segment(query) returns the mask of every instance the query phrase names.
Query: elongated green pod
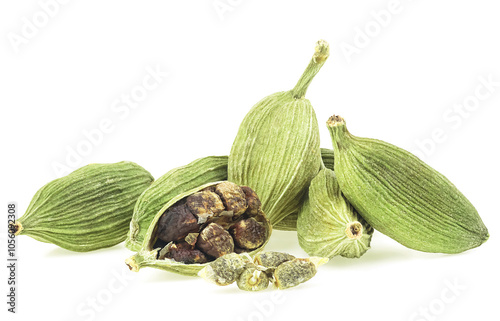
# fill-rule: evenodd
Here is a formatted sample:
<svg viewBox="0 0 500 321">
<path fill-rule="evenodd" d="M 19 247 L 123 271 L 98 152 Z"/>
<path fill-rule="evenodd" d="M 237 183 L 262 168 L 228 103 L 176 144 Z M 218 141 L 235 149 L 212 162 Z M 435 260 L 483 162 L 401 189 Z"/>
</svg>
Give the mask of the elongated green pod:
<svg viewBox="0 0 500 321">
<path fill-rule="evenodd" d="M 152 184 L 153 178 L 150 173 L 140 166 L 131 162 L 121 162 L 110 164 L 91 164 L 76 170 L 68 175 L 50 182 L 37 191 L 24 215 L 18 219 L 14 227 L 17 235 L 27 235 L 39 241 L 51 243 L 72 251 L 84 252 L 112 246 L 125 240 L 135 203 L 143 191 Z"/>
<path fill-rule="evenodd" d="M 211 182 L 227 180 L 227 156 L 210 156 L 198 159 L 184 166 L 176 168 L 168 172 L 155 181 L 149 188 L 142 193 L 136 203 L 125 245 L 129 250 L 138 252 L 142 247 L 146 232 L 154 217 L 163 206 L 176 196 L 192 189 Z"/>
<path fill-rule="evenodd" d="M 344 119 L 338 116 L 333 116 L 326 122 L 332 138 L 335 157 L 335 172 L 343 194 L 368 223 L 376 229 L 407 247 L 424 252 L 457 253 L 479 246 L 488 239 L 489 234 L 475 208 L 469 201 L 448 179 L 415 156 L 407 151 L 385 142 L 373 139 L 356 137 L 348 132 Z"/>
<path fill-rule="evenodd" d="M 342 194 L 333 170 L 324 168 L 312 181 L 308 192 L 308 196 L 299 213 L 297 223 L 297 233 L 300 246 L 311 256 L 318 256 L 331 258 L 337 255 L 350 258 L 358 258 L 370 248 L 370 243 L 373 232 L 373 228 L 366 223 L 356 212 Z"/>
<path fill-rule="evenodd" d="M 316 51 L 310 63 L 295 87 L 292 91 L 279 92 L 266 97 L 252 107 L 241 123 L 229 156 L 228 169 L 228 179 L 233 182 L 251 187 L 261 198 L 263 210 L 268 216 L 273 225 L 278 223 L 288 215 L 297 211 L 312 179 L 320 171 L 321 161 L 319 142 L 319 130 L 314 110 L 310 102 L 304 97 L 308 87 L 312 80 L 329 56 L 329 45 L 324 41 L 319 41 L 316 47 Z"/>
</svg>

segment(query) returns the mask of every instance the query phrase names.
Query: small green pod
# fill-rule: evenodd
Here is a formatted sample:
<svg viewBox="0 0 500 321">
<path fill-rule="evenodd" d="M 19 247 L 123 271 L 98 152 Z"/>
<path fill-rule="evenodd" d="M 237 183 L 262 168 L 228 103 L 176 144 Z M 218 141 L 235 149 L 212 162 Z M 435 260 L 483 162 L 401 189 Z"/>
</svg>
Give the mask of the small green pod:
<svg viewBox="0 0 500 321">
<path fill-rule="evenodd" d="M 374 228 L 409 248 L 426 252 L 451 253 L 459 253 L 478 246 L 485 242 L 489 236 L 488 231 L 473 205 L 448 179 L 411 153 L 386 142 L 374 139 L 356 137 L 348 132 L 344 119 L 338 116 L 331 116 L 327 123 L 332 140 L 334 151 L 335 172 L 343 194 L 365 220 Z"/>
<path fill-rule="evenodd" d="M 227 180 L 227 168 L 228 156 L 209 156 L 198 159 L 184 166 L 173 169 L 168 172 L 155 181 L 138 199 L 134 209 L 132 218 L 130 222 L 130 227 L 125 244 L 128 249 L 137 252 L 143 247 L 143 243 L 147 230 L 158 211 L 175 196 L 197 187 L 211 182 Z"/>
<path fill-rule="evenodd" d="M 52 181 L 38 190 L 31 202 L 24 215 L 17 220 L 14 227 L 17 235 L 27 235 L 39 241 L 51 243 L 72 251 L 83 252 L 90 251 L 115 245 L 125 240 L 134 206 L 139 196 L 154 180 L 150 173 L 140 166 L 134 163 L 125 161 L 111 164 L 90 164 L 74 171 L 68 175 Z"/>
<path fill-rule="evenodd" d="M 370 248 L 370 243 L 373 232 L 373 228 L 366 223 L 356 212 L 342 194 L 335 175 L 332 170 L 326 168 L 321 170 L 311 183 L 308 193 L 308 197 L 300 210 L 297 222 L 297 233 L 300 246 L 311 256 L 318 256 L 331 258 L 337 255 L 350 258 L 358 258 Z"/>
</svg>

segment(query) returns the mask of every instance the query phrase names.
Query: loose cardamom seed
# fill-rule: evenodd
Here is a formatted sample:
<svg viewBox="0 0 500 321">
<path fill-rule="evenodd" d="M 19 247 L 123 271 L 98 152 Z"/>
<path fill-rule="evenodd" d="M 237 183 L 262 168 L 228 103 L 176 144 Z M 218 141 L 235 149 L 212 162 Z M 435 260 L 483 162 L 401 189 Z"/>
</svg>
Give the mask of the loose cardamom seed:
<svg viewBox="0 0 500 321">
<path fill-rule="evenodd" d="M 279 289 L 285 289 L 296 286 L 309 280 L 316 274 L 318 266 L 328 262 L 328 258 L 315 257 L 311 257 L 306 259 L 296 259 L 282 263 L 276 269 L 273 274 L 274 278 L 274 282 L 275 286 Z"/>
<path fill-rule="evenodd" d="M 199 271 L 198 275 L 204 279 L 217 285 L 222 286 L 228 285 L 234 283 L 238 278 L 244 270 L 247 262 L 243 257 L 235 253 L 231 253 L 218 258 L 214 261 L 210 263 L 203 268 Z"/>
<path fill-rule="evenodd" d="M 295 259 L 295 256 L 286 253 L 278 252 L 274 252 L 270 251 L 272 252 L 265 252 L 257 254 L 254 258 L 254 262 L 258 265 L 268 268 L 274 269 L 276 268 L 281 264 L 288 261 Z"/>
<path fill-rule="evenodd" d="M 14 229 L 17 235 L 27 235 L 39 241 L 52 243 L 68 250 L 81 252 L 90 251 L 115 245 L 125 240 L 135 203 L 143 191 L 151 185 L 153 178 L 150 173 L 140 166 L 131 162 L 121 162 L 110 164 L 90 164 L 74 171 L 68 175 L 52 181 L 39 189 L 33 198 L 24 215 L 17 220 Z"/>
<path fill-rule="evenodd" d="M 237 184 L 251 187 L 259 195 L 263 209 L 273 225 L 279 223 L 287 216 L 297 211 L 311 181 L 321 168 L 321 157 L 319 143 L 319 130 L 314 110 L 310 102 L 304 97 L 308 87 L 312 80 L 329 56 L 329 45 L 324 41 L 319 41 L 312 59 L 296 86 L 290 91 L 275 93 L 263 99 L 254 106 L 243 119 L 229 155 L 228 168 L 228 180 Z"/>
<path fill-rule="evenodd" d="M 488 231 L 474 207 L 467 199 L 448 179 L 415 156 L 407 151 L 385 142 L 373 139 L 356 137 L 347 130 L 345 120 L 338 116 L 332 116 L 327 123 L 334 149 L 335 174 L 343 194 L 361 216 L 374 228 L 406 246 L 413 249 L 427 252 L 458 253 L 479 246 L 489 238 Z"/>
<path fill-rule="evenodd" d="M 252 263 L 247 263 L 244 269 L 240 275 L 237 280 L 237 285 L 239 289 L 247 291 L 258 291 L 265 290 L 268 286 L 270 281 L 268 275 L 256 265 Z"/>
<path fill-rule="evenodd" d="M 356 212 L 342 194 L 335 175 L 331 169 L 323 168 L 311 182 L 307 198 L 302 206 L 297 222 L 297 233 L 300 246 L 311 256 L 318 256 L 331 258 L 337 255 L 350 258 L 357 258 L 364 254 L 369 248 L 373 230 Z"/>
</svg>

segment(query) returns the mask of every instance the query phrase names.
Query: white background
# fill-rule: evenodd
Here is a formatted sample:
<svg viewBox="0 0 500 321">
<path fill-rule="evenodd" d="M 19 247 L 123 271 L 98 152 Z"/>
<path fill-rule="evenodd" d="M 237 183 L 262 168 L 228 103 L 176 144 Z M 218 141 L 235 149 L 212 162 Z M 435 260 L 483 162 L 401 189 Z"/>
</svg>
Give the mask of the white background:
<svg viewBox="0 0 500 321">
<path fill-rule="evenodd" d="M 459 255 L 427 254 L 409 250 L 379 233 L 374 234 L 371 250 L 359 260 L 333 258 L 311 281 L 291 290 L 244 293 L 234 285 L 220 288 L 200 280 L 146 268 L 137 273 L 129 272 L 123 262 L 131 253 L 122 245 L 86 254 L 70 252 L 26 237 L 18 237 L 18 313 L 14 316 L 6 312 L 7 271 L 3 262 L 0 276 L 1 312 L 9 320 L 178 320 L 184 318 L 207 320 L 370 320 L 497 320 L 499 276 L 499 175 L 498 128 L 500 93 L 500 5 L 495 1 L 388 1 L 227 1 L 69 1 L 50 7 L 51 17 L 40 6 L 50 1 L 1 1 L 0 19 L 1 196 L 0 208 L 6 217 L 7 202 L 16 200 L 21 215 L 38 188 L 61 175 L 61 165 L 71 170 L 89 163 L 128 160 L 139 163 L 157 178 L 169 170 L 203 156 L 228 154 L 241 119 L 255 102 L 273 92 L 291 89 L 308 63 L 317 40 L 326 39 L 331 45 L 331 56 L 310 87 L 307 96 L 315 107 L 322 135 L 322 148 L 331 146 L 325 122 L 330 115 L 339 114 L 347 120 L 350 131 L 355 135 L 382 139 L 414 152 L 450 179 L 475 205 L 492 235 L 483 246 Z M 297 244 L 295 233 L 275 232 L 267 248 L 306 256 Z M 159 69 L 164 75 L 147 90 L 141 87 L 149 69 Z M 6 258 L 6 223 L 3 219 L 0 257 Z M 125 107 L 123 98 L 135 94 L 134 108 Z M 84 133 L 102 131 L 91 144 Z M 29 27 L 35 18 L 38 27 Z M 485 87 L 487 80 L 496 84 Z"/>
</svg>

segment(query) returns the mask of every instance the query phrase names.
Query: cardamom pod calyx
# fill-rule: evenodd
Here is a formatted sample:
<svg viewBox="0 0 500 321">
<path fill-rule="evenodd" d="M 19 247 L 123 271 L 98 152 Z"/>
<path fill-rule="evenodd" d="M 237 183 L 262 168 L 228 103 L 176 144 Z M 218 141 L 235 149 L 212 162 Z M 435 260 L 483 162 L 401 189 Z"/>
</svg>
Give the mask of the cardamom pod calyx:
<svg viewBox="0 0 500 321">
<path fill-rule="evenodd" d="M 356 212 L 342 194 L 335 175 L 331 169 L 323 168 L 311 182 L 307 197 L 299 213 L 297 224 L 297 233 L 300 246 L 311 256 L 318 256 L 331 258 L 337 255 L 350 258 L 358 258 L 369 249 L 373 230 Z"/>
<path fill-rule="evenodd" d="M 24 215 L 17 220 L 14 227 L 17 235 L 27 235 L 39 241 L 51 243 L 72 251 L 84 252 L 112 246 L 124 241 L 128 230 L 134 207 L 136 201 L 141 194 L 154 180 L 150 173 L 140 166 L 131 162 L 120 162 L 111 164 L 90 164 L 74 171 L 66 176 L 53 180 L 38 190 L 32 200 Z"/>
<path fill-rule="evenodd" d="M 283 220 L 286 216 L 296 212 L 300 206 L 302 198 L 306 192 L 310 182 L 321 168 L 321 157 L 319 143 L 319 130 L 314 110 L 310 102 L 304 97 L 308 87 L 312 80 L 329 56 L 329 45 L 324 41 L 318 41 L 314 56 L 293 90 L 273 94 L 263 99 L 252 107 L 241 123 L 229 156 L 228 167 L 228 179 L 238 184 L 251 187 L 260 197 L 263 209 L 273 225 Z"/>
<path fill-rule="evenodd" d="M 254 254 L 260 251 L 270 238 L 272 228 L 269 221 L 260 208 L 260 202 L 254 191 L 245 186 L 241 187 L 231 182 L 224 181 L 206 184 L 175 196 L 160 209 L 152 220 L 144 237 L 143 249 L 125 261 L 131 270 L 136 271 L 143 267 L 151 267 L 186 275 L 195 275 L 209 263 L 219 258 L 232 253 L 245 253 Z"/>
<path fill-rule="evenodd" d="M 334 149 L 335 172 L 343 194 L 365 220 L 374 228 L 409 248 L 426 252 L 457 253 L 479 246 L 489 238 L 488 231 L 474 207 L 464 195 L 445 177 L 408 151 L 379 140 L 356 137 L 348 132 L 344 119 L 338 116 L 331 116 L 327 123 Z"/>
</svg>

